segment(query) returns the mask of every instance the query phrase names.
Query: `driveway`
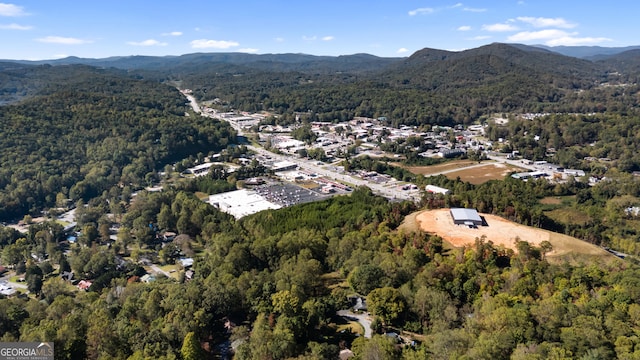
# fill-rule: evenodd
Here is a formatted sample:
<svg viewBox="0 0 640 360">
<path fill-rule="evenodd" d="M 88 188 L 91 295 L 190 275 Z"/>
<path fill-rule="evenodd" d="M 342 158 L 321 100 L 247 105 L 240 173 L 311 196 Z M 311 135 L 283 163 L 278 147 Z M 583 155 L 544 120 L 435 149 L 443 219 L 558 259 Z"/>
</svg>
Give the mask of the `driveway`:
<svg viewBox="0 0 640 360">
<path fill-rule="evenodd" d="M 364 338 L 372 338 L 371 319 L 368 314 L 358 313 L 360 314 L 354 313 L 350 310 L 338 310 L 337 315 L 341 316 L 349 320 L 354 320 L 358 322 L 363 326 L 364 330 Z"/>
</svg>

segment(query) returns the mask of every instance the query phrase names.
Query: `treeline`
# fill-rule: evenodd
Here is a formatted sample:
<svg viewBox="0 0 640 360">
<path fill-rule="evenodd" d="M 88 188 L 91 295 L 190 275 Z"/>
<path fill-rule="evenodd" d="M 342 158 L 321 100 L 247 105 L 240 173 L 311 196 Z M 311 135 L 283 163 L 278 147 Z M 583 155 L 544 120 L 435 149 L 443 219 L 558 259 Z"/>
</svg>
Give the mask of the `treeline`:
<svg viewBox="0 0 640 360">
<path fill-rule="evenodd" d="M 0 219 L 20 218 L 27 213 L 35 214 L 43 208 L 56 206 L 56 200 L 68 198 L 75 202 L 79 199 L 87 200 L 101 194 L 115 184 L 142 186 L 150 183 L 155 179 L 154 170 L 167 162 L 174 161 L 194 153 L 220 150 L 235 142 L 235 133 L 227 124 L 195 116 L 185 117 L 185 100 L 175 89 L 156 83 L 122 77 L 96 70 L 75 72 L 66 66 L 62 71 L 68 71 L 70 80 L 66 83 L 50 84 L 37 96 L 19 104 L 0 107 L 0 148 L 5 149 L 0 156 L 3 165 L 0 171 Z"/>
</svg>

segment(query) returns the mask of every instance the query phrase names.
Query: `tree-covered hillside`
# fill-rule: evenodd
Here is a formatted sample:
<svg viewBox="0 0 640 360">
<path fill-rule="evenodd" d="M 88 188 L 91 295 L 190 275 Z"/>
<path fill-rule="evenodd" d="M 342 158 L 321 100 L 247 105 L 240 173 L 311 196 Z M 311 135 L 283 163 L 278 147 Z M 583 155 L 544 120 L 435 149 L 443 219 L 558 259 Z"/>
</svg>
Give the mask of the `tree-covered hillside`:
<svg viewBox="0 0 640 360">
<path fill-rule="evenodd" d="M 407 124 L 411 125 L 469 123 L 481 116 L 499 112 L 592 112 L 597 103 L 619 103 L 620 98 L 612 98 L 599 90 L 599 84 L 609 82 L 614 84 L 634 77 L 628 70 L 638 63 L 638 59 L 624 61 L 593 62 L 565 56 L 540 49 L 520 45 L 492 44 L 480 48 L 457 52 L 428 49 L 419 51 L 403 61 L 397 61 L 377 71 L 362 74 L 347 72 L 336 74 L 314 73 L 289 70 L 285 67 L 277 71 L 259 70 L 246 64 L 246 72 L 237 68 L 209 71 L 204 68 L 197 74 L 186 72 L 187 68 L 176 69 L 174 76 L 183 80 L 183 86 L 193 89 L 198 97 L 205 100 L 222 99 L 232 107 L 251 111 L 268 110 L 287 115 L 302 113 L 311 120 L 343 121 L 354 116 L 386 117 L 394 124 Z M 576 92 L 583 93 L 578 102 L 575 96 Z M 630 54 L 619 54 L 621 60 Z"/>
<path fill-rule="evenodd" d="M 228 125 L 196 116 L 185 117 L 185 98 L 175 89 L 158 83 L 134 79 L 84 66 L 67 66 L 53 69 L 45 65 L 45 69 L 33 68 L 23 69 L 25 76 L 22 83 L 34 92 L 29 99 L 17 104 L 0 107 L 0 142 L 2 166 L 0 170 L 0 219 L 14 218 L 56 204 L 56 198 L 87 199 L 97 196 L 117 183 L 143 185 L 153 180 L 153 170 L 162 163 L 201 151 L 206 152 L 224 148 L 235 141 L 235 134 Z"/>
</svg>

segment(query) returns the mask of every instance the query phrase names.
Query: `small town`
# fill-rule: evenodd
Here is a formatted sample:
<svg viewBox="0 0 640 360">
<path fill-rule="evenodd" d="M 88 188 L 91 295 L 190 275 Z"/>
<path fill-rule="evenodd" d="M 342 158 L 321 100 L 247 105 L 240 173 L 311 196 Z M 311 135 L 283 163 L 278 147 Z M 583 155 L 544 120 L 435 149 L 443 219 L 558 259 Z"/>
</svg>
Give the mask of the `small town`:
<svg viewBox="0 0 640 360">
<path fill-rule="evenodd" d="M 501 168 L 509 164 L 513 178 L 524 180 L 543 178 L 551 182 L 563 182 L 571 178 L 579 180 L 585 177 L 585 171 L 568 169 L 548 162 L 519 159 L 518 152 L 502 153 L 498 151 L 503 144 L 508 144 L 508 139 L 500 139 L 497 144 L 485 139 L 484 126 L 454 127 L 435 126 L 428 132 L 418 132 L 416 127 L 404 126 L 398 129 L 382 125 L 385 119 L 358 118 L 340 124 L 317 122 L 311 123 L 310 128 L 315 140 L 309 144 L 296 139 L 290 134 L 295 128 L 260 124 L 266 117 L 260 114 L 238 113 L 220 113 L 213 109 L 197 104 L 188 89 L 182 91 L 195 111 L 200 111 L 205 116 L 230 123 L 241 136 L 251 133 L 256 136 L 259 146 L 245 145 L 247 152 L 234 163 L 219 162 L 220 154 L 213 154 L 194 166 L 183 170 L 180 177 L 197 177 L 207 175 L 212 167 L 221 167 L 229 174 L 254 161 L 268 169 L 270 175 L 246 180 L 242 189 L 206 196 L 202 200 L 238 219 L 261 211 L 321 200 L 337 195 L 348 195 L 356 186 L 366 186 L 392 201 L 408 200 L 418 202 L 425 192 L 446 195 L 451 190 L 429 184 L 421 190 L 417 186 L 374 171 L 355 170 L 347 171 L 342 163 L 346 157 L 364 157 L 398 159 L 401 155 L 382 150 L 383 145 L 412 138 L 421 139 L 413 151 L 424 149 L 418 156 L 445 159 L 466 156 L 469 151 L 481 153 L 481 160 L 476 163 Z M 132 262 L 142 265 L 145 274 L 133 277 L 131 281 L 150 282 L 161 276 L 183 281 L 191 279 L 194 273 L 191 269 L 194 259 L 183 251 L 179 250 L 168 265 L 156 251 L 133 258 L 115 257 L 119 269 L 125 269 Z M 2 295 L 15 296 L 27 290 L 24 277 L 15 276 L 13 271 L 2 266 L 0 272 L 5 274 L 0 282 Z M 75 208 L 56 217 L 67 235 L 68 247 L 73 247 L 83 234 L 76 226 Z M 68 270 L 62 270 L 60 277 L 81 290 L 87 291 L 92 284 L 91 279 L 81 279 Z M 150 224 L 160 249 L 180 238 L 175 232 L 158 232 L 154 224 Z M 101 245 L 110 247 L 117 241 L 120 225 L 113 214 L 108 214 L 112 221 L 108 229 L 109 240 Z M 6 225 L 26 234 L 30 225 L 47 220 L 47 216 Z M 157 183 L 141 191 L 155 192 L 163 190 L 163 183 Z M 532 119 L 545 114 L 522 114 L 523 119 Z M 586 180 L 592 185 L 601 180 L 593 177 Z M 36 254 L 31 254 L 36 261 L 46 261 Z M 321 157 L 312 158 L 309 154 L 318 151 Z M 137 193 L 132 193 L 131 202 L 135 201 Z M 464 171 L 466 167 L 458 167 L 455 171 Z M 159 179 L 167 175 L 160 172 Z M 507 122 L 497 119 L 502 125 Z M 469 164 L 470 169 L 478 164 Z"/>
<path fill-rule="evenodd" d="M 279 3 L 238 0 L 230 2 L 157 0 L 153 3 L 114 1 L 73 2 L 9 0 L 0 4 L 0 213 L 0 360 L 434 360 L 457 359 L 528 360 L 640 360 L 640 45 L 637 38 L 639 3 L 531 1 L 477 2 L 308 1 Z"/>
</svg>

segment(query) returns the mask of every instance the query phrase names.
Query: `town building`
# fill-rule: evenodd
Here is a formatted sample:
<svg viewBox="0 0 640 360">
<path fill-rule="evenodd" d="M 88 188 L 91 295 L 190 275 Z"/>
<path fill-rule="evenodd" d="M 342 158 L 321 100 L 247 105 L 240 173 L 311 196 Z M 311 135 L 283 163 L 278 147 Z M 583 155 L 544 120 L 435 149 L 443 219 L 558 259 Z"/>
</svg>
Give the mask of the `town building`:
<svg viewBox="0 0 640 360">
<path fill-rule="evenodd" d="M 434 193 L 446 195 L 450 193 L 450 190 L 445 188 L 440 187 L 433 185 L 428 185 L 425 187 L 425 191 L 432 193 Z"/>
</svg>

